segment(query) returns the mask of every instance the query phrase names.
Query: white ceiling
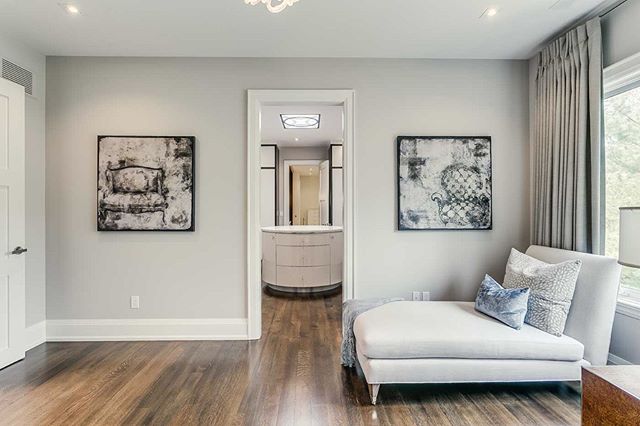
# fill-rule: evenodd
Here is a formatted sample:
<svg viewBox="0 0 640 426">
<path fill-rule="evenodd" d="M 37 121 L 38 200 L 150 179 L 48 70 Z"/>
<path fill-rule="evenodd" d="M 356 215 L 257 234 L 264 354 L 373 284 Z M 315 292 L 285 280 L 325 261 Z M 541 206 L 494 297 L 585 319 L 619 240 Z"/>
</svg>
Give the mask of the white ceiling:
<svg viewBox="0 0 640 426">
<path fill-rule="evenodd" d="M 343 138 L 343 107 L 339 106 L 315 105 L 295 106 L 264 106 L 261 111 L 261 131 L 262 143 L 276 144 L 280 147 L 311 146 L 327 146 L 332 142 L 341 142 Z M 320 114 L 320 129 L 284 129 L 279 114 Z"/>
<path fill-rule="evenodd" d="M 601 0 L 302 0 L 279 14 L 270 14 L 263 5 L 250 6 L 238 0 L 0 0 L 0 34 L 19 40 L 47 55 L 118 56 L 201 56 L 224 57 L 359 57 L 382 58 L 497 58 L 526 59 L 541 42 L 599 5 Z M 81 10 L 80 16 L 70 16 L 61 8 L 60 3 L 73 3 Z M 499 7 L 499 12 L 494 18 L 478 18 L 490 6 Z"/>
</svg>

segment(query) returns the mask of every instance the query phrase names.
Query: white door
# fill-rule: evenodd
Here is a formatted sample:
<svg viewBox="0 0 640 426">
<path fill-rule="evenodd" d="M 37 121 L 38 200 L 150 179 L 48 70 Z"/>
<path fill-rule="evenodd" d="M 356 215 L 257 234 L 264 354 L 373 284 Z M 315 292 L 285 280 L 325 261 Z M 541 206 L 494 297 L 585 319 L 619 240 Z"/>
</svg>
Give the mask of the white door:
<svg viewBox="0 0 640 426">
<path fill-rule="evenodd" d="M 24 358 L 25 312 L 25 254 L 25 193 L 24 135 L 25 131 L 25 96 L 23 87 L 4 79 L 0 78 L 0 369 Z"/>
<path fill-rule="evenodd" d="M 325 161 L 322 161 L 320 165 L 320 186 L 319 193 L 320 215 L 320 224 L 325 225 L 329 224 L 329 160 Z"/>
</svg>

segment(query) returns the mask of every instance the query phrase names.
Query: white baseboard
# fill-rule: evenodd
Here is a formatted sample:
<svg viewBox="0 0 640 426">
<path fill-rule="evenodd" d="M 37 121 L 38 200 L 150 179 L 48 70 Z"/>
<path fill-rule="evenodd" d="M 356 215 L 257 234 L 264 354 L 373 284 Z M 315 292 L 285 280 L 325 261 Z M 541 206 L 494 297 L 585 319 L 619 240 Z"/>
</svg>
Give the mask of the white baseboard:
<svg viewBox="0 0 640 426">
<path fill-rule="evenodd" d="M 46 340 L 52 342 L 79 341 L 138 341 L 173 340 L 248 340 L 247 319 L 88 319 L 84 320 L 46 320 Z"/>
<path fill-rule="evenodd" d="M 26 327 L 25 334 L 25 350 L 29 350 L 41 344 L 46 342 L 46 321 L 42 321 L 37 323 L 30 326 Z"/>
<path fill-rule="evenodd" d="M 608 360 L 609 364 L 616 365 L 631 365 L 632 363 L 624 359 L 613 354 L 609 353 L 608 358 Z"/>
</svg>

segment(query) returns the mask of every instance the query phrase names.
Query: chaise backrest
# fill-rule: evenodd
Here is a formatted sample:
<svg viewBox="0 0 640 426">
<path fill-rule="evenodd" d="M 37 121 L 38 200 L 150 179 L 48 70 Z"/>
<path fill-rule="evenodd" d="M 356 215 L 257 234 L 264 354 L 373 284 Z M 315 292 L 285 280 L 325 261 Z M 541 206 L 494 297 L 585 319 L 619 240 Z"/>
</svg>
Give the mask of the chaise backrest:
<svg viewBox="0 0 640 426">
<path fill-rule="evenodd" d="M 582 265 L 577 282 L 574 296 L 568 317 L 564 334 L 574 338 L 582 343 L 585 349 L 584 358 L 593 365 L 606 365 L 608 356 L 611 334 L 615 312 L 620 278 L 621 268 L 616 259 L 608 257 L 539 246 L 531 246 L 527 251 L 528 255 L 545 262 L 553 264 L 578 259 L 582 261 Z"/>
</svg>

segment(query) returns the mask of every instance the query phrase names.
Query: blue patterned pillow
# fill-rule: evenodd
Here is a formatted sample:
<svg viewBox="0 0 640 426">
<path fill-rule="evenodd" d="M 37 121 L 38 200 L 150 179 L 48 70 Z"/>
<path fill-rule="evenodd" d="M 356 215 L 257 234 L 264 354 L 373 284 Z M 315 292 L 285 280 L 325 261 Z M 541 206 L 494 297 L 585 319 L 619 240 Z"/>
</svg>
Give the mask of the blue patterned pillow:
<svg viewBox="0 0 640 426">
<path fill-rule="evenodd" d="M 520 329 L 523 325 L 527 311 L 528 300 L 530 292 L 528 288 L 509 289 L 504 288 L 489 275 L 486 274 L 478 292 L 475 303 L 475 309 L 502 322 L 515 329 Z"/>
</svg>

